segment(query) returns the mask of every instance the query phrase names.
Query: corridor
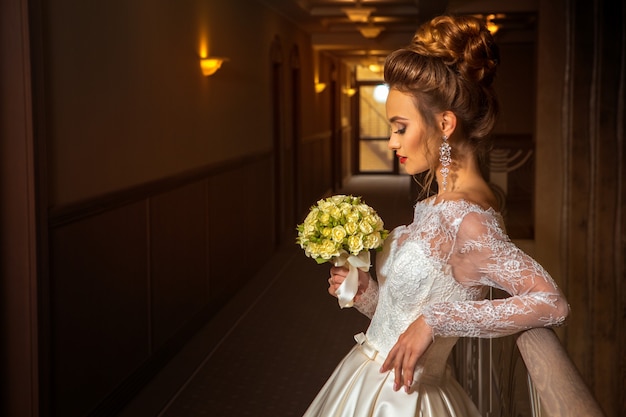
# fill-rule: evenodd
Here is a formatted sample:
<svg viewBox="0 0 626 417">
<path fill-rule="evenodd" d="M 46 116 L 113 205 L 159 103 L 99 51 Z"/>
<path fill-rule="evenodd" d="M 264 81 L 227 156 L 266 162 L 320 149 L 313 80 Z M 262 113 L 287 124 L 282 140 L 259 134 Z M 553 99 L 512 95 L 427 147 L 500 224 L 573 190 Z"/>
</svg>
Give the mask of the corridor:
<svg viewBox="0 0 626 417">
<path fill-rule="evenodd" d="M 354 309 L 340 310 L 335 299 L 327 294 L 328 265 L 319 265 L 305 256 L 297 245 L 286 244 L 236 297 L 231 303 L 212 320 L 126 408 L 118 417 L 185 417 L 189 416 L 236 417 L 255 416 L 296 417 L 301 415 L 338 362 L 354 343 L 353 335 L 366 329 L 368 320 Z M 353 176 L 340 193 L 359 195 L 382 216 L 386 228 L 409 223 L 412 216 L 412 179 L 408 176 L 364 176 Z"/>
</svg>

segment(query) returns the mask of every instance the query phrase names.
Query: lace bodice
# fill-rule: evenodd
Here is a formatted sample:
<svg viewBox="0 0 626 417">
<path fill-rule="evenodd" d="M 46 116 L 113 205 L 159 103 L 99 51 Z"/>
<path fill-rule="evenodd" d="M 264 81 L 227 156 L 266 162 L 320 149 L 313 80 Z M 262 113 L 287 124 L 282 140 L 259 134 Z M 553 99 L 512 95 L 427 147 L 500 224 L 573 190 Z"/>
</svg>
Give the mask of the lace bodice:
<svg viewBox="0 0 626 417">
<path fill-rule="evenodd" d="M 366 335 L 371 343 L 382 353 L 386 355 L 409 324 L 422 314 L 437 336 L 478 337 L 504 336 L 532 327 L 559 325 L 564 321 L 568 308 L 563 296 L 550 276 L 540 265 L 511 242 L 504 230 L 501 216 L 492 209 L 485 210 L 474 204 L 464 201 L 446 201 L 435 204 L 434 198 L 417 203 L 412 225 L 398 227 L 391 232 L 377 258 L 377 281 L 372 280 L 363 295 L 354 306 L 372 319 Z M 504 290 L 512 296 L 503 299 L 485 300 L 486 290 L 489 286 Z"/>
</svg>

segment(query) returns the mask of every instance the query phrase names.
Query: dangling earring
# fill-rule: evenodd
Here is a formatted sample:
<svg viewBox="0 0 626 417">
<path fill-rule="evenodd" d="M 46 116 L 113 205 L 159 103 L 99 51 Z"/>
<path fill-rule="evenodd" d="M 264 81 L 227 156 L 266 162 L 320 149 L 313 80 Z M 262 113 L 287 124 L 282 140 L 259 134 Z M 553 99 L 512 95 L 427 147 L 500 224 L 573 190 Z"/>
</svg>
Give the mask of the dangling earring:
<svg viewBox="0 0 626 417">
<path fill-rule="evenodd" d="M 451 147 L 447 141 L 449 136 L 445 135 L 442 137 L 443 141 L 440 147 L 440 155 L 439 160 L 442 166 L 440 170 L 442 177 L 442 181 L 441 185 L 443 191 L 446 191 L 447 183 L 447 179 L 449 172 L 449 166 L 451 162 Z"/>
</svg>

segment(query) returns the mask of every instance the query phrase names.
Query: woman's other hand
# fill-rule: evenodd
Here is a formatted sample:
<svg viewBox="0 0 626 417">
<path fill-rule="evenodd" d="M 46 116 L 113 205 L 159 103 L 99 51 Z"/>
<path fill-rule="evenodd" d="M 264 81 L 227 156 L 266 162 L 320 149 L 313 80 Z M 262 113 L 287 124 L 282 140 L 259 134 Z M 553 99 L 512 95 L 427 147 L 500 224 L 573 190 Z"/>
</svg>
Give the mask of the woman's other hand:
<svg viewBox="0 0 626 417">
<path fill-rule="evenodd" d="M 425 321 L 422 315 L 419 318 L 409 325 L 405 332 L 400 335 L 396 343 L 389 353 L 381 368 L 381 372 L 386 372 L 393 369 L 395 374 L 394 381 L 394 390 L 398 391 L 403 386 L 408 393 L 413 381 L 414 371 L 418 360 L 424 353 L 433 341 L 433 330 Z"/>
</svg>

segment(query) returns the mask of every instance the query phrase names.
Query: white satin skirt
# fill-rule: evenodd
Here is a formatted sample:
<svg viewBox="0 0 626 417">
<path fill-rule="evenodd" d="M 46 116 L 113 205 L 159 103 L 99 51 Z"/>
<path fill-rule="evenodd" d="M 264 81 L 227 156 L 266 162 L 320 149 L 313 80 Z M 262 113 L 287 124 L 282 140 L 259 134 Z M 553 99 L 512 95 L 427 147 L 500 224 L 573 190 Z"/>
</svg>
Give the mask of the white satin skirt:
<svg viewBox="0 0 626 417">
<path fill-rule="evenodd" d="M 468 417 L 480 417 L 481 415 L 467 394 L 448 370 L 438 375 L 431 375 L 422 368 L 416 371 L 415 382 L 407 394 L 403 388 L 398 391 L 393 391 L 394 377 L 393 371 L 380 374 L 379 370 L 384 360 L 367 342 L 362 334 L 355 336 L 358 344 L 344 357 L 302 417 Z"/>
</svg>

